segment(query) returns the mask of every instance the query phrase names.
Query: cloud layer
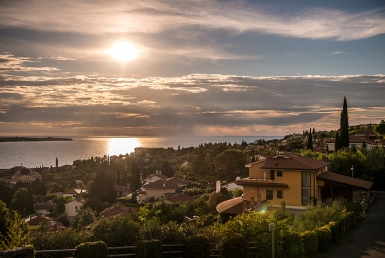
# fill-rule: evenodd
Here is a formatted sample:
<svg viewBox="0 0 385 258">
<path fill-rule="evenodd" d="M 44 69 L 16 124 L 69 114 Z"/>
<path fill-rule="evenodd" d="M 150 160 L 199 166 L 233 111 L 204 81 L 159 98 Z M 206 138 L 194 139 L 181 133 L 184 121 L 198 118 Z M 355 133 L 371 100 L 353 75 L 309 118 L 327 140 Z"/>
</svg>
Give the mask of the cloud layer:
<svg viewBox="0 0 385 258">
<path fill-rule="evenodd" d="M 374 36 L 385 32 L 384 9 L 374 10 L 368 12 L 350 13 L 335 9 L 328 9 L 317 7 L 305 7 L 293 12 L 282 15 L 266 4 L 255 4 L 239 1 L 180 1 L 176 0 L 162 1 L 147 0 L 143 1 L 125 1 L 121 0 L 107 1 L 64 1 L 26 0 L 24 1 L 9 1 L 2 4 L 2 8 L 0 22 L 3 26 L 27 28 L 33 30 L 101 34 L 130 33 L 141 33 L 150 34 L 176 30 L 181 31 L 188 30 L 192 27 L 198 27 L 203 30 L 227 30 L 232 33 L 241 33 L 249 31 L 292 37 L 312 39 L 334 39 L 342 41 L 360 39 Z M 181 33 L 183 38 L 186 36 Z"/>
<path fill-rule="evenodd" d="M 385 111 L 382 99 L 377 97 L 385 94 L 385 75 L 368 76 L 364 75 L 340 76 L 279 76 L 259 77 L 213 74 L 192 74 L 187 76 L 173 77 L 149 77 L 140 79 L 88 76 L 60 77 L 0 75 L 0 126 L 9 130 L 11 134 L 18 132 L 23 133 L 42 130 L 51 134 L 90 135 L 220 135 L 228 134 L 237 135 L 279 135 L 302 131 L 310 127 L 329 130 L 338 128 L 342 101 L 345 95 L 348 100 L 351 124 L 367 122 L 380 121 Z"/>
</svg>

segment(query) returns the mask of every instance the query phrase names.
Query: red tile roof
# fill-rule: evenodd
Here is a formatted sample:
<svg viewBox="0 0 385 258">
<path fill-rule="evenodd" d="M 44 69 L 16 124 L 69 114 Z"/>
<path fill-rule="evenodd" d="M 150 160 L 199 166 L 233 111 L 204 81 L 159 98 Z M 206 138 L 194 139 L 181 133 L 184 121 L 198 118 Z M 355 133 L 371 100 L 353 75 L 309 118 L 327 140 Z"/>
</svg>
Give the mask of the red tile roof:
<svg viewBox="0 0 385 258">
<path fill-rule="evenodd" d="M 152 182 L 147 183 L 144 185 L 143 186 L 144 189 L 164 189 L 162 188 L 169 189 L 177 189 L 185 185 L 189 185 L 193 181 L 182 178 L 173 177 L 166 180 L 162 179 L 157 180 Z M 163 185 L 164 183 L 164 187 Z"/>
<path fill-rule="evenodd" d="M 278 169 L 299 170 L 315 170 L 327 166 L 330 162 L 323 161 L 308 157 L 300 156 L 293 153 L 283 153 L 285 154 L 275 156 L 270 158 L 267 158 L 261 167 L 263 169 Z"/>
<path fill-rule="evenodd" d="M 194 200 L 195 198 L 192 197 L 186 194 L 182 193 L 181 194 L 175 195 L 165 199 L 167 201 L 173 203 L 183 203 L 185 202 Z"/>
<path fill-rule="evenodd" d="M 45 209 L 53 209 L 54 207 L 53 202 L 50 200 L 46 201 L 45 202 L 40 204 L 36 204 L 35 207 L 36 210 Z"/>
<path fill-rule="evenodd" d="M 136 210 L 136 208 L 132 207 L 131 207 L 120 205 L 117 206 L 109 207 L 105 209 L 101 212 L 98 214 L 101 216 L 107 217 L 110 216 L 119 216 L 123 214 L 128 214 Z"/>
<path fill-rule="evenodd" d="M 30 225 L 38 225 L 45 221 L 48 221 L 54 219 L 50 217 L 40 216 L 36 216 L 32 218 L 28 221 L 26 222 Z"/>
<path fill-rule="evenodd" d="M 368 181 L 343 175 L 327 171 L 317 175 L 317 179 L 325 181 L 330 182 L 341 184 L 365 190 L 370 190 L 373 184 L 373 182 Z"/>
<path fill-rule="evenodd" d="M 62 193 L 65 194 L 77 194 L 77 192 L 73 189 L 69 189 L 71 190 L 68 190 Z"/>
<path fill-rule="evenodd" d="M 242 197 L 238 197 L 220 203 L 220 204 L 217 205 L 216 209 L 219 213 L 228 214 L 234 214 L 232 215 L 242 214 L 244 211 L 243 203 L 243 199 Z M 246 199 L 246 207 L 247 209 L 250 208 L 250 201 L 247 201 Z"/>
</svg>

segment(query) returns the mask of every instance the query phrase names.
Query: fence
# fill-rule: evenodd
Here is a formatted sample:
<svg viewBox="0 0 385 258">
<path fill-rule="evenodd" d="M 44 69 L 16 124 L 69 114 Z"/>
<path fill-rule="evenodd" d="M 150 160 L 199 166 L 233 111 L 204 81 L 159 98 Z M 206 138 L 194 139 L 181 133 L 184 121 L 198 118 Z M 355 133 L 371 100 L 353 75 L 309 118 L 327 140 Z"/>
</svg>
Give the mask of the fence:
<svg viewBox="0 0 385 258">
<path fill-rule="evenodd" d="M 108 247 L 108 258 L 117 257 L 137 257 L 136 250 L 137 246 L 126 246 L 124 247 Z M 73 258 L 73 254 L 75 251 L 75 249 L 59 249 L 57 250 L 36 250 L 35 258 L 44 257 L 56 257 L 60 256 L 68 258 Z M 162 245 L 162 249 L 163 257 L 171 257 L 169 258 L 184 257 L 184 245 L 180 244 L 178 245 Z M 27 248 L 19 248 L 17 249 L 7 250 L 0 253 L 0 257 L 7 258 L 27 258 L 26 254 L 28 250 Z M 210 249 L 210 257 L 222 257 L 222 252 L 223 250 L 220 245 L 213 243 Z M 248 249 L 251 254 L 257 247 L 257 242 L 248 242 Z"/>
</svg>

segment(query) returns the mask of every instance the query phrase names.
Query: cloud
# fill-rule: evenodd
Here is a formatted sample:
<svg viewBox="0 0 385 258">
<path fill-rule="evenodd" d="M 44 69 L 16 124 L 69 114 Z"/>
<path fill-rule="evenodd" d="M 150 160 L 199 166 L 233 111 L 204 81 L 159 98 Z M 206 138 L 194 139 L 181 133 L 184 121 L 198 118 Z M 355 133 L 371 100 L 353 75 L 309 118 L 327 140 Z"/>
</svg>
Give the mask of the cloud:
<svg viewBox="0 0 385 258">
<path fill-rule="evenodd" d="M 24 57 L 16 57 L 11 54 L 0 54 L 0 72 L 5 72 L 3 71 L 11 72 L 9 71 L 21 72 L 42 71 L 55 71 L 60 70 L 54 67 L 42 67 L 30 66 L 26 66 L 26 63 L 30 63 L 39 62 L 30 58 Z"/>
<path fill-rule="evenodd" d="M 270 76 L 260 77 L 214 74 L 192 74 L 187 76 L 175 77 L 149 77 L 140 79 L 90 76 L 62 77 L 0 75 L 0 117 L 2 133 L 7 128 L 16 127 L 23 123 L 29 124 L 36 130 L 46 130 L 51 127 L 54 132 L 105 135 L 163 135 L 220 134 L 232 131 L 231 135 L 248 132 L 250 136 L 261 132 L 265 135 L 279 135 L 301 131 L 309 126 L 328 130 L 338 128 L 343 96 L 347 97 L 349 110 L 350 124 L 373 122 L 383 116 L 385 109 L 382 99 L 377 97 L 384 95 L 385 75 L 361 75 L 327 76 L 314 75 L 300 76 Z"/>
<path fill-rule="evenodd" d="M 345 52 L 336 51 L 330 54 L 327 55 L 329 56 L 342 54 Z"/>
<path fill-rule="evenodd" d="M 28 0 L 3 3 L 0 21 L 0 27 L 27 28 L 33 30 L 96 34 L 157 34 L 172 30 L 185 37 L 184 31 L 190 31 L 194 27 L 195 31 L 204 30 L 224 30 L 233 33 L 253 32 L 298 38 L 317 39 L 329 39 L 343 41 L 362 39 L 385 33 L 385 18 L 383 9 L 376 9 L 371 11 L 356 13 L 350 13 L 334 9 L 304 7 L 299 10 L 288 10 L 285 14 L 270 9 L 268 5 L 220 1 L 180 1 L 176 0 L 164 1 L 125 1 L 121 0 L 109 1 L 71 1 L 49 2 L 41 0 Z M 194 32 L 189 36 L 194 38 Z"/>
</svg>

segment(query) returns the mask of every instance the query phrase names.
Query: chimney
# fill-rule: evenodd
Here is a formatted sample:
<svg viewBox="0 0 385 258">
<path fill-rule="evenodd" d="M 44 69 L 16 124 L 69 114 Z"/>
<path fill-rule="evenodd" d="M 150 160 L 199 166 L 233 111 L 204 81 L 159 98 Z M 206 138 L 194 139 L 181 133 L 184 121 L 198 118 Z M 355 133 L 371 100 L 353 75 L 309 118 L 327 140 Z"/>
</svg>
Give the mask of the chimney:
<svg viewBox="0 0 385 258">
<path fill-rule="evenodd" d="M 328 157 L 325 155 L 323 155 L 322 158 L 323 161 L 328 161 Z"/>
<path fill-rule="evenodd" d="M 216 182 L 216 193 L 219 193 L 220 191 L 221 185 L 219 180 L 217 181 Z"/>
</svg>

